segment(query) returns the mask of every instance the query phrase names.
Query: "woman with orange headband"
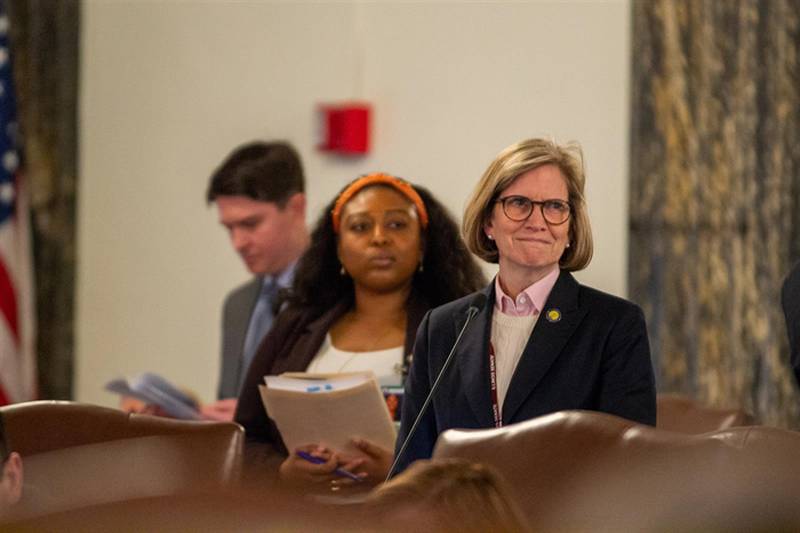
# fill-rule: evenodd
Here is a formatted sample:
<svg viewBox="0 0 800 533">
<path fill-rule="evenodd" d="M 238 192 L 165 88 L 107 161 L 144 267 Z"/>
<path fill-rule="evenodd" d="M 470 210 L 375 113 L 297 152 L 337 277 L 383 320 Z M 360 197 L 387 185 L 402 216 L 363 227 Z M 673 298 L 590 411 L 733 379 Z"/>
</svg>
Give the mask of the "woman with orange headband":
<svg viewBox="0 0 800 533">
<path fill-rule="evenodd" d="M 293 286 L 282 311 L 254 357 L 240 395 L 235 420 L 245 427 L 248 443 L 246 462 L 251 475 L 264 471 L 258 465 L 279 463 L 280 478 L 300 484 L 337 482 L 333 471 L 341 466 L 372 482 L 381 481 L 388 471 L 393 453 L 361 439 L 353 441 L 365 454 L 365 458 L 349 461 L 316 444 L 305 450 L 326 461 L 315 465 L 288 452 L 273 422 L 267 416 L 256 385 L 263 383 L 263 376 L 291 371 L 334 372 L 373 370 L 383 386 L 402 386 L 418 326 L 428 309 L 473 292 L 484 284 L 484 277 L 460 237 L 458 227 L 442 205 L 427 190 L 386 174 L 369 174 L 350 183 L 325 210 L 312 234 L 310 247 L 298 263 Z"/>
</svg>

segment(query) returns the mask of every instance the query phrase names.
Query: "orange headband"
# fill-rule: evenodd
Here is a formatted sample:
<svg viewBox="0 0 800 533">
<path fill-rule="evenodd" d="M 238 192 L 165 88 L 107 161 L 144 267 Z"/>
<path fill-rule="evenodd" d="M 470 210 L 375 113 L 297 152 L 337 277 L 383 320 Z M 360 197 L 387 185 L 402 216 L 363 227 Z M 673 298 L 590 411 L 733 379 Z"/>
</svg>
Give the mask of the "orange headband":
<svg viewBox="0 0 800 533">
<path fill-rule="evenodd" d="M 373 173 L 359 178 L 350 184 L 346 189 L 341 192 L 336 201 L 332 211 L 333 231 L 338 234 L 340 229 L 340 217 L 342 208 L 353 196 L 366 187 L 371 185 L 380 184 L 388 185 L 395 189 L 406 197 L 415 205 L 422 228 L 427 228 L 428 222 L 428 214 L 422 199 L 414 188 L 407 182 L 401 179 L 387 174 L 379 173 Z"/>
</svg>

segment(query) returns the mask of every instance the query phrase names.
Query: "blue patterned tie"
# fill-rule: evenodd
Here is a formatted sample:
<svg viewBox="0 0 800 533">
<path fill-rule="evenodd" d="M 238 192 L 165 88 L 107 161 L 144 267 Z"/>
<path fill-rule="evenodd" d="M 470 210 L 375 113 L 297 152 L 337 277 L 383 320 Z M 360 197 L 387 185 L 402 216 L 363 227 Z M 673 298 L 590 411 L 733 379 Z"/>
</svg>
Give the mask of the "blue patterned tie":
<svg viewBox="0 0 800 533">
<path fill-rule="evenodd" d="M 274 318 L 274 314 L 272 309 L 279 287 L 275 278 L 271 277 L 263 282 L 262 288 L 250 319 L 244 346 L 242 371 L 240 375 L 240 387 L 246 377 L 247 371 L 263 338 L 269 330 Z"/>
</svg>

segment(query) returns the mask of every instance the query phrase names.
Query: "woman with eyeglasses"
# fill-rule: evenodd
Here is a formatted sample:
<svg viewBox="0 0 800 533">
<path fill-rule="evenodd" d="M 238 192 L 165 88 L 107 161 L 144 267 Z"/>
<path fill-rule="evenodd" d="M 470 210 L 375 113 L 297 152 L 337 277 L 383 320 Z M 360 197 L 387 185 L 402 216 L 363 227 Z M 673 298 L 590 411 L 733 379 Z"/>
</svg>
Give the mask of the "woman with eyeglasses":
<svg viewBox="0 0 800 533">
<path fill-rule="evenodd" d="M 641 308 L 630 302 L 577 283 L 571 272 L 586 268 L 592 257 L 593 243 L 584 195 L 585 180 L 581 149 L 576 145 L 561 146 L 549 140 L 533 139 L 516 143 L 500 153 L 484 173 L 465 209 L 462 229 L 469 249 L 486 261 L 499 264 L 498 276 L 482 291 L 486 298 L 471 295 L 431 310 L 420 325 L 414 349 L 415 356 L 407 380 L 397 454 L 398 471 L 417 459 L 430 457 L 438 435 L 446 429 L 501 427 L 560 410 L 579 409 L 602 411 L 653 426 L 656 420 L 655 386 L 645 322 Z M 419 414 L 468 315 L 474 314 L 455 350 L 450 366 L 445 370 L 427 410 Z M 407 449 L 399 452 L 407 438 Z M 417 428 L 410 431 L 418 417 Z"/>
</svg>

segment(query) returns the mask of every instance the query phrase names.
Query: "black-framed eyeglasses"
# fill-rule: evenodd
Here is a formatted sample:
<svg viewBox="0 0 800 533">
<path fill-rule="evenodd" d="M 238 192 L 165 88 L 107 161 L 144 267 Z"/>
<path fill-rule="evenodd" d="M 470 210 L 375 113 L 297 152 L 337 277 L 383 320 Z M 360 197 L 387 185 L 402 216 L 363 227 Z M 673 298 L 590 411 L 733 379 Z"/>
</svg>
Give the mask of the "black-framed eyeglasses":
<svg viewBox="0 0 800 533">
<path fill-rule="evenodd" d="M 496 199 L 496 202 L 501 203 L 504 214 L 510 219 L 517 222 L 527 220 L 530 216 L 535 206 L 539 206 L 542 214 L 546 222 L 553 225 L 559 225 L 564 223 L 569 219 L 571 211 L 571 205 L 566 201 L 558 199 L 548 199 L 540 201 L 532 200 L 524 196 L 514 195 Z"/>
</svg>

